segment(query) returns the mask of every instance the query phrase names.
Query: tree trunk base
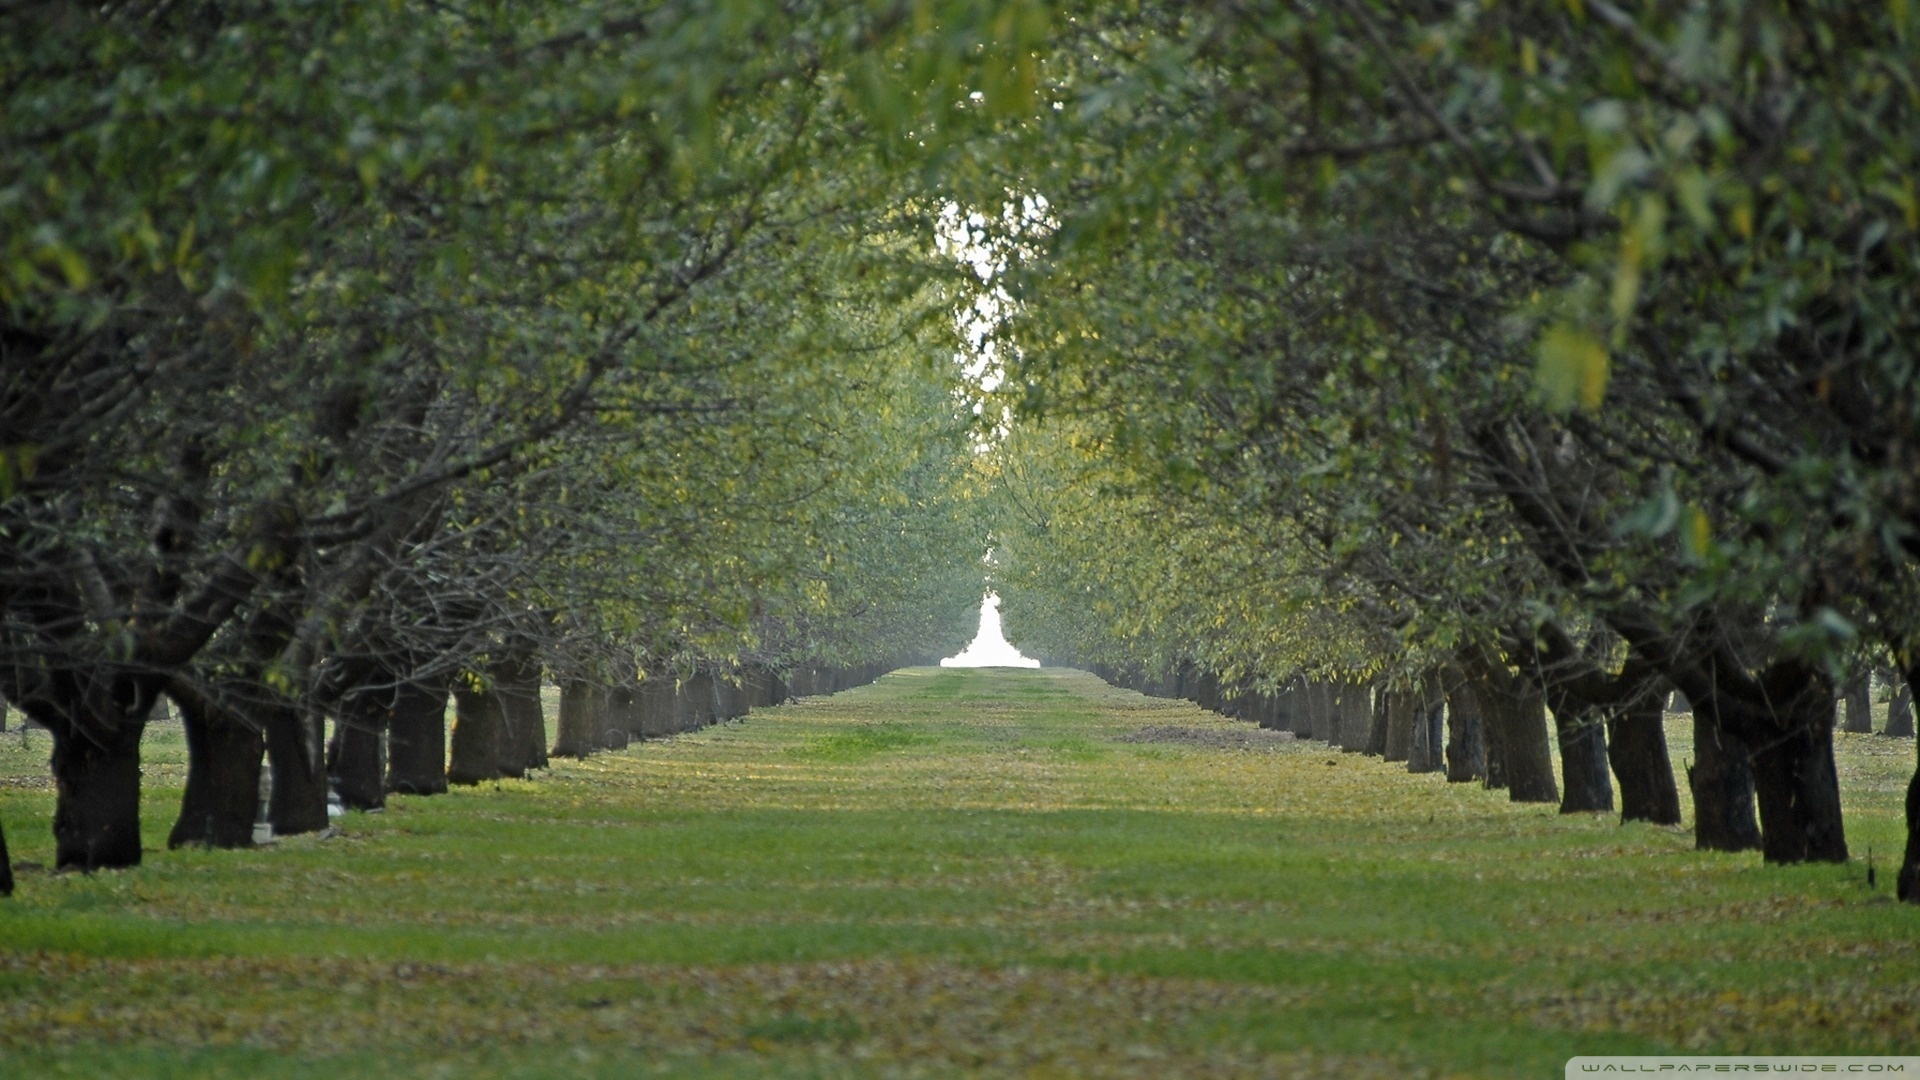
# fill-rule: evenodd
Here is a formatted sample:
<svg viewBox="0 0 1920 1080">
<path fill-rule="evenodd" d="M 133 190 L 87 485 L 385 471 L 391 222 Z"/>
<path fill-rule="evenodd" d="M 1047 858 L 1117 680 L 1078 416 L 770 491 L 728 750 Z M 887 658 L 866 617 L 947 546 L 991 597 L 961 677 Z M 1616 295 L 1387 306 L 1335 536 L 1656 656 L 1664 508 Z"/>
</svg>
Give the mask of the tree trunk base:
<svg viewBox="0 0 1920 1080">
<path fill-rule="evenodd" d="M 1755 814 L 1753 779 L 1745 746 L 1732 736 L 1721 732 L 1701 710 L 1694 710 L 1693 715 L 1696 762 L 1685 770 L 1695 807 L 1696 848 L 1732 852 L 1761 848 L 1761 838 Z"/>
<path fill-rule="evenodd" d="M 318 744 L 318 733 L 293 705 L 275 704 L 266 710 L 267 718 L 264 724 L 272 787 L 269 799 L 269 818 L 276 835 L 287 835 L 321 831 L 328 827 L 328 789 L 322 749 Z"/>
<path fill-rule="evenodd" d="M 398 687 L 388 727 L 386 792 L 396 794 L 429 795 L 445 793 L 447 789 L 445 712 L 447 700 L 447 688 L 444 682 L 425 684 L 408 682 Z"/>
<path fill-rule="evenodd" d="M 64 726 L 53 730 L 52 770 L 56 782 L 57 799 L 53 825 L 56 842 L 56 868 L 76 867 L 85 870 L 137 866 L 141 860 L 139 805 L 140 777 L 140 723 L 123 722 L 110 730 L 103 742 L 96 742 Z"/>
<path fill-rule="evenodd" d="M 266 747 L 261 731 L 206 700 L 181 703 L 182 719 L 188 750 L 188 774 L 180 814 L 168 838 L 169 848 L 197 845 L 219 848 L 251 847 L 259 808 L 260 773 Z"/>
<path fill-rule="evenodd" d="M 1556 728 L 1561 756 L 1563 791 L 1560 813 L 1604 812 L 1614 809 L 1604 725 L 1595 717 L 1556 718 Z"/>
<path fill-rule="evenodd" d="M 1662 709 L 1658 700 L 1616 712 L 1608 721 L 1608 756 L 1620 787 L 1622 821 L 1639 820 L 1661 825 L 1678 825 L 1682 818 L 1676 782 L 1664 734 Z"/>
</svg>

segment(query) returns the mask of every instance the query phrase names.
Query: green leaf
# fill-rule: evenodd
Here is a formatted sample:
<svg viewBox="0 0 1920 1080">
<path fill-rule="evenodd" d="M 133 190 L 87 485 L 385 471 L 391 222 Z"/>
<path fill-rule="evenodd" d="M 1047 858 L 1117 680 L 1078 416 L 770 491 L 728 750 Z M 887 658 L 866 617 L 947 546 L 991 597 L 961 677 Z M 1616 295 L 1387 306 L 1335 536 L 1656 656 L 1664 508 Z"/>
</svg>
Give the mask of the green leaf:
<svg viewBox="0 0 1920 1080">
<path fill-rule="evenodd" d="M 1583 329 L 1567 323 L 1559 323 L 1549 328 L 1539 341 L 1536 374 L 1536 389 L 1546 407 L 1557 412 L 1565 412 L 1577 405 L 1583 409 L 1596 409 L 1603 400 L 1610 373 L 1610 359 L 1607 349 L 1598 339 Z"/>
</svg>

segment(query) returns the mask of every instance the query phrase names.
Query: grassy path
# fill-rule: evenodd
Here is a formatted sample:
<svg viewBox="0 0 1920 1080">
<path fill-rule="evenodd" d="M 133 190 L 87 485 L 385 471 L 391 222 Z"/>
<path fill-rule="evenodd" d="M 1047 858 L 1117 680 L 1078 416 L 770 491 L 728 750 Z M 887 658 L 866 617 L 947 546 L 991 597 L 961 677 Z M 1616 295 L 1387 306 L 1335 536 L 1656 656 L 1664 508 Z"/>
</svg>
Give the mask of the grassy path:
<svg viewBox="0 0 1920 1080">
<path fill-rule="evenodd" d="M 344 837 L 291 839 L 265 851 L 154 853 L 141 870 L 85 876 L 27 871 L 0 913 L 0 1075 L 893 1076 L 1557 1075 L 1568 1055 L 1601 1052 L 1912 1052 L 1920 1037 L 1920 913 L 1886 902 L 1910 742 L 1842 736 L 1850 839 L 1879 853 L 1883 884 L 1869 893 L 1862 866 L 1764 869 L 1755 857 L 1698 856 L 1686 831 L 1570 817 L 1309 744 L 1231 748 L 1165 738 L 1186 728 L 1244 734 L 1246 726 L 1108 687 L 1080 672 L 908 670 L 856 691 L 754 714 L 743 722 L 554 769 L 540 780 L 395 803 L 386 814 L 349 817 Z M 50 798 L 10 734 L 0 755 L 0 811 L 18 860 L 45 860 Z M 159 847 L 179 792 L 178 736 L 161 733 L 149 756 L 148 847 Z"/>
</svg>

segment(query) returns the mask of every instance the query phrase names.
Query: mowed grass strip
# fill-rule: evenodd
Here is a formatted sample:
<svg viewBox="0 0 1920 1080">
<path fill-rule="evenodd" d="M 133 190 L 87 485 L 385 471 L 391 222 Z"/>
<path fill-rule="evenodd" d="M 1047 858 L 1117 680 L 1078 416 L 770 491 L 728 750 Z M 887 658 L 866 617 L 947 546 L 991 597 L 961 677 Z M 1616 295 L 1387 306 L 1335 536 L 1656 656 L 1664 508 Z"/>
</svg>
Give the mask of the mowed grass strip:
<svg viewBox="0 0 1920 1080">
<path fill-rule="evenodd" d="M 1309 743 L 1234 748 L 1140 733 L 1245 729 L 1189 706 L 1115 690 L 1079 672 L 907 669 L 866 688 L 753 714 L 745 721 L 556 768 L 536 779 L 393 803 L 385 814 L 348 816 L 344 835 L 243 852 L 153 851 L 142 869 L 85 876 L 21 872 L 17 897 L 0 905 L 0 1072 L 141 1075 L 894 1076 L 1549 1075 L 1577 1052 L 1912 1052 L 1920 1026 L 1920 916 L 1888 899 L 1913 744 L 1869 736 L 1839 736 L 1850 840 L 1879 858 L 1880 889 L 1855 865 L 1764 868 L 1757 857 L 1698 854 L 1687 831 L 1572 816 Z M 17 861 L 49 859 L 43 733 L 24 751 L 11 733 L 0 744 L 0 809 Z M 181 784 L 179 729 L 161 725 L 149 739 L 148 847 L 160 848 Z"/>
</svg>

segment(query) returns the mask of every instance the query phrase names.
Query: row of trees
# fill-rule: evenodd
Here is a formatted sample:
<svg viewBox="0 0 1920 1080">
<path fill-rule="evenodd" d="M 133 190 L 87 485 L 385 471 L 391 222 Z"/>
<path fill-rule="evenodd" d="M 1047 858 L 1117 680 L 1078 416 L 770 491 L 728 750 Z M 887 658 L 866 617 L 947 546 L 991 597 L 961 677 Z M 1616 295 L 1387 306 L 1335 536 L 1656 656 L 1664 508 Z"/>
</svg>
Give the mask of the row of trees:
<svg viewBox="0 0 1920 1080">
<path fill-rule="evenodd" d="M 937 255 L 925 164 L 972 116 L 914 120 L 965 81 L 1013 101 L 1031 81 L 1004 49 L 1030 30 L 992 6 L 552 3 L 274 3 L 246 5 L 14 6 L 1 16 L 0 238 L 0 694 L 52 733 L 57 864 L 90 868 L 138 863 L 139 736 L 162 696 L 184 714 L 190 755 L 188 791 L 171 843 L 247 844 L 263 752 L 273 771 L 272 824 L 283 833 L 323 827 L 329 770 L 355 803 L 533 768 L 549 752 L 531 706 L 543 677 L 563 689 L 561 754 L 668 725 L 640 702 L 666 694 L 690 723 L 780 695 L 779 679 L 805 693 L 965 642 L 979 597 L 981 536 L 966 516 L 970 421 L 954 391 L 951 260 Z M 450 690 L 460 702 L 451 769 L 442 769 L 440 716 Z"/>
<path fill-rule="evenodd" d="M 1600 806 L 1610 758 L 1628 817 L 1679 819 L 1659 704 L 1676 687 L 1694 707 L 1697 760 L 1688 773 L 1703 847 L 1759 847 L 1771 863 L 1848 858 L 1831 747 L 1837 678 L 1884 664 L 1920 679 L 1917 335 L 1920 232 L 1914 193 L 1918 21 L 1905 5 L 1710 3 L 1499 6 L 1274 0 L 1194 12 L 1141 7 L 1085 18 L 1047 71 L 1061 107 L 1033 121 L 1060 150 L 1021 178 L 1056 208 L 1045 235 L 1009 236 L 1001 342 L 1010 435 L 997 447 L 996 579 L 1011 640 L 1030 653 L 1091 664 L 1140 686 L 1204 676 L 1239 694 L 1278 691 L 1300 678 L 1384 686 L 1387 720 L 1445 697 L 1485 720 L 1485 756 L 1518 798 L 1553 798 L 1543 705 L 1558 729 L 1568 809 Z M 1920 901 L 1920 779 L 1916 780 L 1899 895 Z"/>
</svg>

